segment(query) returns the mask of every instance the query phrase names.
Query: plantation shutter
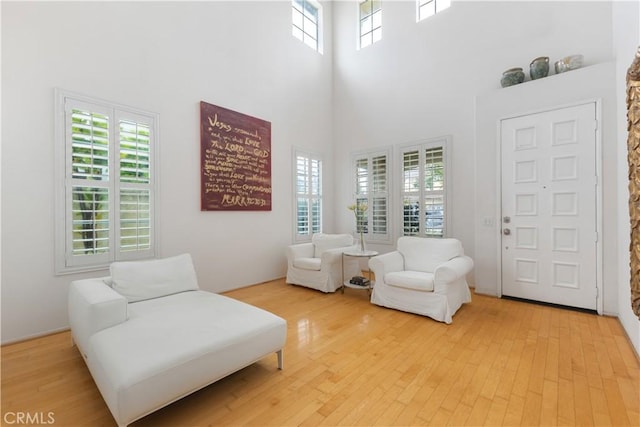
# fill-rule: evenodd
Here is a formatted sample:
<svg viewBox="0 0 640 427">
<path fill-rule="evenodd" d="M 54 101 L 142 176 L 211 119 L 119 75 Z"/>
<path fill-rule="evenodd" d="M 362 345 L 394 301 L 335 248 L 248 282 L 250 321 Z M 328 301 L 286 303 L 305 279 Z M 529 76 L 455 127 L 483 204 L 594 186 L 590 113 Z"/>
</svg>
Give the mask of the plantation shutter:
<svg viewBox="0 0 640 427">
<path fill-rule="evenodd" d="M 430 237 L 444 237 L 446 229 L 445 201 L 445 178 L 446 174 L 445 165 L 445 148 L 443 143 L 427 143 L 411 147 L 407 147 L 402 150 L 402 174 L 403 182 L 401 190 L 403 207 L 402 216 L 402 229 L 403 235 Z"/>
<path fill-rule="evenodd" d="M 296 177 L 296 236 L 300 237 L 304 236 L 309 237 L 314 233 L 318 233 L 322 231 L 322 163 L 320 159 L 313 158 L 309 155 L 300 153 L 296 155 L 295 159 Z"/>
<path fill-rule="evenodd" d="M 354 156 L 355 184 L 355 203 L 360 205 L 365 204 L 367 207 L 362 223 L 364 232 L 367 240 L 388 241 L 390 238 L 388 231 L 389 218 L 388 213 L 389 200 L 388 187 L 388 181 L 389 177 L 388 173 L 388 152 L 382 153 L 370 153 Z"/>
<path fill-rule="evenodd" d="M 372 157 L 372 192 L 371 197 L 372 201 L 371 205 L 372 233 L 375 235 L 387 237 L 388 209 L 388 180 L 387 155 L 381 155 Z"/>
<path fill-rule="evenodd" d="M 366 235 L 369 233 L 369 213 L 368 209 L 369 205 L 369 189 L 371 177 L 368 158 L 356 159 L 356 193 L 355 202 L 357 206 L 367 205 L 367 211 L 357 220 L 358 224 L 354 224 L 355 228 L 354 233 L 360 230 Z"/>
<path fill-rule="evenodd" d="M 101 106 L 75 101 L 68 100 L 65 104 L 65 115 L 67 148 L 66 165 L 67 185 L 65 186 L 68 200 L 66 220 L 66 265 L 83 265 L 109 262 L 113 248 L 111 244 L 112 236 L 110 202 L 110 173 L 111 123 L 113 119 L 110 110 Z"/>
<path fill-rule="evenodd" d="M 119 223 L 117 239 L 121 253 L 136 253 L 138 257 L 143 256 L 151 250 L 152 238 L 151 240 L 152 220 L 151 209 L 153 196 L 152 190 L 151 153 L 152 125 L 148 118 L 129 113 L 122 113 L 118 113 L 119 188 L 118 197 Z"/>
<path fill-rule="evenodd" d="M 444 237 L 444 148 L 441 146 L 433 148 L 426 148 L 424 151 L 424 200 L 423 204 L 425 208 L 424 227 L 424 234 L 430 237 Z"/>
<path fill-rule="evenodd" d="M 306 197 L 308 193 L 309 183 L 307 176 L 309 175 L 308 168 L 308 164 L 306 160 L 303 156 L 296 156 L 296 189 L 297 211 L 297 234 L 302 235 L 310 235 L 309 206 L 309 199 Z"/>
<path fill-rule="evenodd" d="M 420 185 L 419 174 L 420 170 L 419 167 L 420 159 L 419 152 L 416 148 L 415 150 L 405 151 L 402 156 L 403 178 L 402 196 L 403 208 L 403 235 L 419 235 L 420 231 L 420 220 L 419 216 L 420 206 Z"/>
<path fill-rule="evenodd" d="M 319 233 L 321 230 L 321 214 L 322 210 L 321 201 L 322 190 L 321 185 L 321 161 L 317 159 L 310 159 L 311 181 L 311 202 L 312 206 L 311 215 L 312 233 Z"/>
<path fill-rule="evenodd" d="M 64 107 L 64 175 L 64 202 L 58 203 L 64 210 L 64 225 L 56 234 L 63 241 L 64 259 L 63 265 L 57 264 L 58 271 L 74 271 L 88 267 L 100 267 L 116 260 L 154 257 L 154 219 L 153 206 L 154 190 L 152 157 L 155 122 L 155 116 L 140 114 L 100 103 L 94 103 L 60 94 L 61 103 Z"/>
</svg>

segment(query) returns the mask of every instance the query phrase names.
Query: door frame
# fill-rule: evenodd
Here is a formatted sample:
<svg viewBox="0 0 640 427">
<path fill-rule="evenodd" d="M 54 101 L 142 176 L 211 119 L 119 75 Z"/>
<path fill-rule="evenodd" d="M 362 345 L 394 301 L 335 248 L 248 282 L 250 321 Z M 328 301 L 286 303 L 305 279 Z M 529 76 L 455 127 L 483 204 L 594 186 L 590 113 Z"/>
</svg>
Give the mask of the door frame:
<svg viewBox="0 0 640 427">
<path fill-rule="evenodd" d="M 498 235 L 496 276 L 497 280 L 497 297 L 502 298 L 502 189 L 502 121 L 524 116 L 548 112 L 560 109 L 570 108 L 588 104 L 595 104 L 596 127 L 595 131 L 596 185 L 596 231 L 597 235 L 596 248 L 596 310 L 599 315 L 603 314 L 604 299 L 603 284 L 603 255 L 602 251 L 603 239 L 603 226 L 602 169 L 602 98 L 594 98 L 566 104 L 561 104 L 534 110 L 515 113 L 500 117 L 497 121 L 496 140 L 497 163 L 500 167 L 498 172 L 496 194 L 497 228 Z"/>
</svg>

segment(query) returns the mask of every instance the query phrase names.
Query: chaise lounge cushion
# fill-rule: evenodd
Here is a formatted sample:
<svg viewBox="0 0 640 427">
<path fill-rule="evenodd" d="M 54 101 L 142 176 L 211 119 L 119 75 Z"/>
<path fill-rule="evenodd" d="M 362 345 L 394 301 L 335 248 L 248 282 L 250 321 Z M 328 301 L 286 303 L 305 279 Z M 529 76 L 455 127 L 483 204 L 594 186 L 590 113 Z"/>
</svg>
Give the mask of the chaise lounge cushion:
<svg viewBox="0 0 640 427">
<path fill-rule="evenodd" d="M 141 301 L 165 296 L 187 291 L 199 289 L 195 270 L 189 254 L 184 254 L 173 257 L 146 261 L 120 262 L 115 262 L 110 265 L 111 279 L 111 285 L 117 292 L 126 297 L 129 302 Z"/>
<path fill-rule="evenodd" d="M 272 313 L 224 296 L 203 291 L 189 291 L 162 298 L 152 299 L 129 304 L 129 319 L 125 322 L 98 332 L 90 337 L 87 362 L 105 400 L 119 425 L 124 425 L 228 375 L 269 354 L 283 348 L 286 337 L 286 321 Z"/>
</svg>

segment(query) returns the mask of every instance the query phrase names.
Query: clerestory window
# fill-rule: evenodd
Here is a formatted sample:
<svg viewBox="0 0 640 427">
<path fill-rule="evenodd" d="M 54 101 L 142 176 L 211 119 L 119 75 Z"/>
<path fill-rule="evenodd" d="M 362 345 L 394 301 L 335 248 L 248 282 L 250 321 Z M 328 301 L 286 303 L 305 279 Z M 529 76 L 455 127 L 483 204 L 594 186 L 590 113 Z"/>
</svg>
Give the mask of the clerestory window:
<svg viewBox="0 0 640 427">
<path fill-rule="evenodd" d="M 450 7 L 451 3 L 451 0 L 417 0 L 417 21 L 420 21 L 436 14 Z"/>
<path fill-rule="evenodd" d="M 364 48 L 382 39 L 382 9 L 380 0 L 366 0 L 359 3 L 359 22 L 360 48 Z"/>
<path fill-rule="evenodd" d="M 113 261 L 154 257 L 155 253 L 155 221 L 157 129 L 157 114 L 145 112 L 107 102 L 62 91 L 56 91 L 57 106 L 57 159 L 58 193 L 56 197 L 58 223 L 56 227 L 56 272 L 62 273 L 104 268 Z"/>
<path fill-rule="evenodd" d="M 292 0 L 292 35 L 316 51 L 322 52 L 321 35 L 321 8 L 319 4 L 312 0 Z"/>
</svg>

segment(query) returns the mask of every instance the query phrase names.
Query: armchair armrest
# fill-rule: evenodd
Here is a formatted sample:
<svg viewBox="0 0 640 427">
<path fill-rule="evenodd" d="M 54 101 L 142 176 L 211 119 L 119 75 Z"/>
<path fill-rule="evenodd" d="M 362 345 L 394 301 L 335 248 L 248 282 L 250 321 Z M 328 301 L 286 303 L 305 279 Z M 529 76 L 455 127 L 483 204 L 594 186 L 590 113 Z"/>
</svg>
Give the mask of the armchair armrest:
<svg viewBox="0 0 640 427">
<path fill-rule="evenodd" d="M 397 251 L 393 251 L 385 254 L 375 256 L 370 259 L 368 263 L 369 269 L 374 273 L 376 281 L 382 281 L 386 273 L 400 271 L 404 270 L 404 257 Z"/>
<path fill-rule="evenodd" d="M 290 262 L 297 258 L 312 258 L 314 255 L 314 247 L 312 243 L 302 243 L 300 244 L 296 244 L 288 246 L 286 250 L 286 256 Z"/>
<path fill-rule="evenodd" d="M 467 256 L 458 256 L 438 266 L 434 272 L 434 292 L 439 293 L 443 291 L 446 292 L 446 285 L 466 276 L 473 268 L 473 260 Z"/>
<path fill-rule="evenodd" d="M 68 308 L 69 322 L 74 340 L 84 355 L 89 338 L 95 333 L 99 331 L 127 321 L 127 309 L 128 303 L 126 298 L 114 290 L 105 283 L 103 278 L 97 278 L 73 281 L 70 286 L 68 297 Z"/>
</svg>

